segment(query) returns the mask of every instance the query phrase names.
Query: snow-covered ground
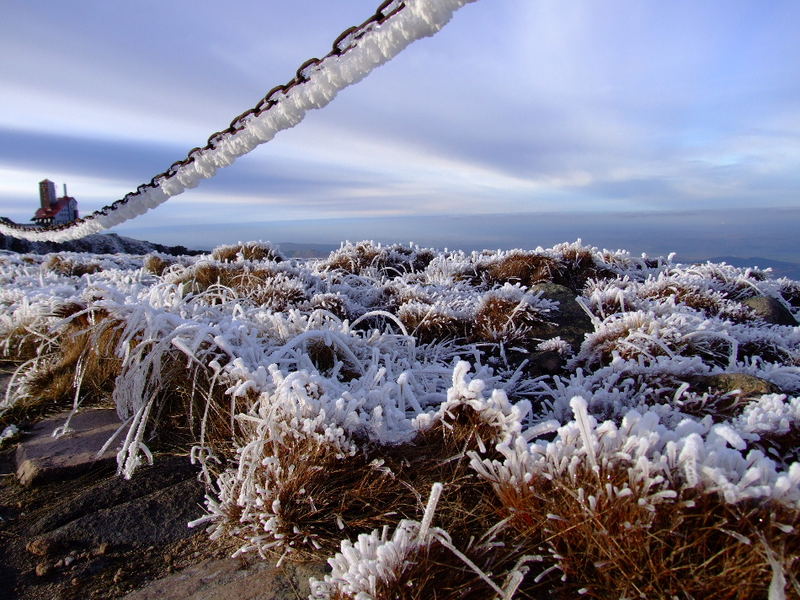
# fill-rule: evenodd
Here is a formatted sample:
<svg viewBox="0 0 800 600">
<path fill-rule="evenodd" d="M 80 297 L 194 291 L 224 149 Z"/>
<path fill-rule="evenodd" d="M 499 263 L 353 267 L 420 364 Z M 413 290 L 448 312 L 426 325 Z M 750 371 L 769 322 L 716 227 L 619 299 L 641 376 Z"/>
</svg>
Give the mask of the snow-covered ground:
<svg viewBox="0 0 800 600">
<path fill-rule="evenodd" d="M 280 251 L 264 243 L 218 248 L 213 254 L 190 257 L 73 254 L 0 256 L 0 352 L 10 358 L 24 357 L 3 404 L 7 410 L 33 389 L 31 382 L 63 354 L 67 337 L 114 330 L 110 351 L 119 364 L 109 395 L 122 419 L 133 424 L 119 452 L 120 473 L 127 476 L 152 455 L 148 446 L 160 427 L 176 364 L 194 379 L 187 394 L 201 398 L 186 416 L 195 435 L 192 458 L 203 463 L 210 487 L 206 523 L 214 535 L 236 535 L 244 551 L 292 553 L 304 540 L 288 541 L 278 486 L 287 468 L 279 453 L 301 439 L 335 451 L 338 458 L 355 457 L 367 447 L 408 444 L 462 406 L 469 406 L 497 431 L 494 450 L 470 453 L 470 468 L 496 488 L 523 487 L 537 479 L 575 478 L 585 470 L 602 474 L 620 468 L 627 474 L 600 492 L 610 498 L 636 497 L 641 506 L 655 507 L 691 493 L 719 497 L 723 503 L 771 502 L 795 513 L 800 509 L 800 465 L 796 442 L 800 433 L 800 328 L 790 320 L 800 318 L 800 282 L 774 278 L 767 272 L 709 263 L 694 265 L 571 244 L 530 251 L 464 253 L 366 243 L 344 245 L 325 259 L 281 260 Z M 330 582 L 317 584 L 316 597 L 331 597 L 337 585 L 354 584 L 361 560 L 375 566 L 377 546 L 422 543 L 429 525 L 403 521 L 391 541 L 385 532 L 343 548 Z M 565 321 L 566 297 L 583 311 L 584 331 L 576 336 L 574 323 Z M 84 401 L 80 391 L 91 343 L 76 364 L 74 408 Z M 749 390 L 725 387 L 726 380 L 756 386 Z M 592 508 L 604 500 L 594 494 L 584 500 Z M 219 441 L 221 427 L 229 443 Z"/>
</svg>

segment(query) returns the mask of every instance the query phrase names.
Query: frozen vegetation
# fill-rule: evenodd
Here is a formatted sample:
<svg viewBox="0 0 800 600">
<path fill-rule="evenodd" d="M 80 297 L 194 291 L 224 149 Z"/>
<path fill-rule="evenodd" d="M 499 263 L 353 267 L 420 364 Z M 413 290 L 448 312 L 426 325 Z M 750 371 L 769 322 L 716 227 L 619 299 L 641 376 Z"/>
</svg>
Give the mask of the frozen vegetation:
<svg viewBox="0 0 800 600">
<path fill-rule="evenodd" d="M 687 265 L 570 243 L 533 251 L 464 253 L 364 242 L 344 245 L 324 260 L 289 260 L 267 242 L 224 246 L 202 256 L 54 254 L 0 256 L 0 354 L 18 365 L 0 414 L 1 427 L 21 424 L 56 404 L 74 409 L 110 403 L 131 427 L 126 438 L 116 440 L 120 476 L 128 476 L 164 448 L 181 449 L 201 467 L 207 487 L 207 515 L 191 525 L 206 528 L 212 538 L 233 537 L 243 552 L 281 560 L 329 557 L 331 573 L 311 586 L 315 599 L 420 598 L 764 598 L 800 597 L 800 518 L 800 283 L 722 264 Z"/>
</svg>

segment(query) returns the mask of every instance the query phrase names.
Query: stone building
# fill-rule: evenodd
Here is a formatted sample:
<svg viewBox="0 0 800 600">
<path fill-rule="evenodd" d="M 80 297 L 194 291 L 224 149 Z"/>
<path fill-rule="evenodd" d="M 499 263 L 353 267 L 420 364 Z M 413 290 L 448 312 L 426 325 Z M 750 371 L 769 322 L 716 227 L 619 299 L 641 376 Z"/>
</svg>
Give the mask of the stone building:
<svg viewBox="0 0 800 600">
<path fill-rule="evenodd" d="M 62 197 L 56 198 L 55 184 L 51 181 L 46 179 L 39 183 L 40 207 L 31 220 L 38 225 L 43 226 L 66 224 L 78 219 L 78 211 L 76 199 L 67 195 L 66 183 L 64 186 L 64 193 Z"/>
</svg>

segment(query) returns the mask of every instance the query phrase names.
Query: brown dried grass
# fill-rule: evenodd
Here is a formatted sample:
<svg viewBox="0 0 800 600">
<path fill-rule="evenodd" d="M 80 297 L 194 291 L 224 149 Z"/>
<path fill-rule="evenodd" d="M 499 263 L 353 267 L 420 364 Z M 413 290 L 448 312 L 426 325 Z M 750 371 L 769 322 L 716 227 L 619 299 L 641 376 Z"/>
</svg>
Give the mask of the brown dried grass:
<svg viewBox="0 0 800 600">
<path fill-rule="evenodd" d="M 601 263 L 599 265 L 595 260 L 592 252 L 588 248 L 568 247 L 560 252 L 561 269 L 553 282 L 577 291 L 581 291 L 590 279 L 602 279 L 615 278 L 617 274 Z"/>
<path fill-rule="evenodd" d="M 376 598 L 403 600 L 484 600 L 497 597 L 497 592 L 463 562 L 455 558 L 451 550 L 443 545 L 436 539 L 430 545 L 421 547 L 413 554 L 406 557 L 399 572 L 393 574 L 390 581 L 378 580 L 376 587 Z M 464 553 L 475 563 L 481 565 L 482 570 L 490 573 L 502 584 L 502 577 L 498 577 L 515 566 L 504 559 L 505 552 L 484 546 L 479 548 L 469 547 Z M 353 600 L 352 596 L 342 593 L 332 596 L 337 600 Z M 527 594 L 516 594 L 515 598 L 528 598 Z"/>
<path fill-rule="evenodd" d="M 123 366 L 118 351 L 125 322 L 100 309 L 74 302 L 65 304 L 56 309 L 55 316 L 67 320 L 57 336 L 58 346 L 39 361 L 25 380 L 27 394 L 0 417 L 0 423 L 25 422 L 72 404 L 78 392 L 81 406 L 113 406 L 111 399 L 118 376 L 122 374 Z M 205 446 L 210 447 L 221 457 L 234 454 L 233 438 L 243 432 L 231 416 L 249 409 L 255 399 L 247 396 L 232 400 L 225 392 L 228 384 L 213 380 L 213 371 L 195 361 L 187 363 L 187 357 L 176 349 L 161 357 L 161 389 L 155 400 L 157 408 L 148 427 L 148 437 L 159 448 L 178 449 L 184 451 L 202 438 Z M 134 335 L 133 348 L 142 342 Z"/>
<path fill-rule="evenodd" d="M 468 480 L 463 473 L 449 478 L 429 467 L 429 476 L 414 480 L 414 487 L 421 495 L 430 482 L 448 481 L 433 523 L 453 534 L 453 543 L 499 584 L 516 564 L 527 557 L 529 570 L 514 598 L 571 598 L 582 596 L 611 600 L 622 598 L 697 598 L 740 600 L 766 597 L 772 574 L 768 553 L 776 555 L 789 579 L 800 567 L 800 511 L 775 503 L 744 502 L 729 504 L 717 495 L 686 491 L 674 499 L 663 499 L 656 504 L 640 503 L 641 489 L 628 496 L 606 495 L 607 486 L 622 488 L 629 481 L 628 464 L 597 473 L 586 467 L 573 478 L 537 476 L 526 485 L 494 483 L 492 494 L 486 494 L 490 481 Z M 405 559 L 401 568 L 386 581 L 378 581 L 378 597 L 420 600 L 431 598 L 494 598 L 494 591 L 448 549 L 436 542 Z M 453 416 L 450 430 L 446 426 L 429 431 L 430 440 L 417 439 L 416 443 L 447 456 L 460 448 L 475 448 L 476 435 L 492 440 L 492 431 L 477 432 L 486 427 L 467 409 Z M 798 598 L 797 575 L 786 589 L 787 598 Z M 412 446 L 408 468 L 422 467 Z M 589 507 L 588 496 L 599 499 L 593 509 Z M 335 598 L 353 600 L 341 591 Z"/>
<path fill-rule="evenodd" d="M 276 272 L 270 268 L 262 267 L 251 268 L 249 265 L 203 262 L 185 270 L 174 278 L 173 283 L 178 284 L 184 284 L 184 288 L 188 293 L 197 294 L 202 294 L 215 285 L 231 289 L 240 297 L 249 297 L 257 294 L 267 281 L 275 276 Z M 213 298 L 209 300 L 214 302 L 217 300 Z"/>
<path fill-rule="evenodd" d="M 349 318 L 350 316 L 348 309 L 347 299 L 342 295 L 334 293 L 320 293 L 312 296 L 308 303 L 308 309 L 312 310 L 324 310 L 329 312 L 338 318 L 342 320 Z"/>
<path fill-rule="evenodd" d="M 248 299 L 254 304 L 280 311 L 302 304 L 308 300 L 306 286 L 301 282 L 284 273 L 279 273 L 267 268 L 250 268 L 246 265 L 236 264 L 202 263 L 177 279 L 176 283 L 186 283 L 190 292 L 200 294 L 209 291 L 212 286 L 219 286 L 232 290 L 238 299 Z M 212 294 L 206 298 L 211 303 L 221 302 L 222 298 Z"/>
<path fill-rule="evenodd" d="M 70 401 L 74 398 L 77 382 L 80 375 L 80 395 L 86 402 L 94 404 L 107 404 L 113 391 L 114 381 L 121 370 L 121 360 L 115 355 L 125 323 L 111 316 L 103 309 L 89 309 L 77 303 L 70 303 L 58 309 L 55 315 L 63 318 L 72 317 L 59 334 L 59 347 L 52 357 L 43 360 L 28 378 L 26 383 L 30 396 L 44 402 L 50 402 L 60 405 Z"/>
<path fill-rule="evenodd" d="M 490 294 L 485 297 L 476 313 L 471 341 L 495 343 L 520 343 L 528 339 L 531 328 L 547 323 L 547 319 L 543 313 L 526 304 L 499 296 L 494 296 Z"/>
<path fill-rule="evenodd" d="M 145 259 L 143 263 L 143 270 L 158 276 L 162 276 L 165 270 L 176 262 L 154 254 L 150 254 Z"/>
<path fill-rule="evenodd" d="M 384 265 L 379 265 L 379 258 L 381 254 L 380 249 L 368 243 L 358 243 L 352 250 L 347 252 L 343 249 L 332 253 L 327 260 L 323 262 L 321 266 L 325 269 L 330 270 L 338 270 L 354 274 L 360 274 L 366 269 L 372 267 L 380 268 Z"/>
<path fill-rule="evenodd" d="M 394 312 L 398 310 L 404 304 L 411 303 L 432 304 L 434 301 L 432 297 L 421 288 L 404 285 L 393 282 L 389 282 L 389 284 L 383 286 L 380 291 L 381 296 L 379 302 L 386 310 Z"/>
<path fill-rule="evenodd" d="M 432 251 L 425 249 L 413 249 L 397 244 L 386 246 L 379 246 L 367 241 L 363 241 L 353 245 L 345 246 L 331 253 L 328 258 L 320 263 L 320 268 L 331 271 L 335 270 L 358 275 L 364 275 L 372 271 L 389 278 L 406 273 L 412 273 L 424 270 L 436 255 Z"/>
<path fill-rule="evenodd" d="M 730 343 L 723 339 L 717 339 L 694 341 L 681 338 L 665 338 L 657 332 L 652 331 L 651 317 L 643 313 L 629 315 L 605 328 L 602 333 L 588 334 L 581 350 L 583 357 L 581 363 L 590 366 L 600 366 L 610 364 L 615 354 L 626 360 L 648 359 L 673 353 L 700 356 L 708 365 L 726 367 L 729 361 Z"/>
<path fill-rule="evenodd" d="M 736 417 L 744 408 L 749 403 L 749 399 L 737 394 L 711 392 L 690 400 L 682 400 L 677 403 L 683 413 L 701 418 L 710 415 L 715 422 L 721 422 Z"/>
<path fill-rule="evenodd" d="M 665 281 L 661 287 L 651 287 L 641 294 L 642 298 L 662 300 L 672 299 L 677 303 L 681 303 L 710 317 L 721 317 L 739 323 L 751 321 L 756 318 L 754 311 L 745 305 L 724 299 L 721 294 L 716 294 L 708 290 L 702 290 L 698 287 L 673 281 Z"/>
<path fill-rule="evenodd" d="M 93 274 L 103 270 L 99 264 L 90 262 L 77 262 L 63 257 L 57 254 L 51 254 L 48 258 L 42 265 L 45 270 L 68 276 L 74 276 L 79 277 L 86 274 Z"/>
<path fill-rule="evenodd" d="M 487 501 L 492 491 L 470 467 L 466 451 L 479 448 L 478 436 L 489 447 L 497 433 L 470 407 L 461 407 L 409 443 L 396 446 L 379 446 L 367 444 L 353 456 L 343 456 L 337 447 L 316 437 L 299 434 L 287 440 L 266 442 L 265 455 L 277 458 L 282 465 L 277 478 L 265 469 L 255 476 L 264 480 L 264 487 L 275 490 L 279 499 L 282 543 L 292 548 L 292 559 L 325 556 L 337 550 L 341 539 L 386 526 L 394 526 L 400 519 L 421 519 L 430 486 L 436 481 L 444 483 L 448 492 L 438 506 L 436 523 L 454 533 L 454 540 L 465 545 L 470 536 L 481 535 L 490 525 L 491 503 Z M 238 523 L 237 508 L 227 517 L 232 527 Z"/>
<path fill-rule="evenodd" d="M 338 365 L 342 365 L 335 376 L 341 381 L 350 381 L 361 376 L 362 372 L 357 364 L 352 364 L 351 360 L 334 346 L 328 345 L 323 338 L 318 338 L 309 342 L 305 348 L 307 356 L 317 369 L 324 375 L 328 377 L 333 376 L 334 368 Z"/>
<path fill-rule="evenodd" d="M 721 265 L 713 264 L 705 264 L 705 277 L 718 283 L 718 291 L 725 297 L 732 300 L 741 300 L 755 296 L 759 293 L 756 287 L 753 286 L 751 282 L 760 282 L 766 280 L 766 274 L 762 271 L 758 269 L 748 269 L 743 276 L 732 278 L 729 275 Z"/>
<path fill-rule="evenodd" d="M 26 393 L 17 397 L 15 403 L 1 415 L 0 422 L 3 426 L 12 422 L 25 423 L 73 404 L 80 380 L 80 400 L 82 405 L 109 406 L 115 380 L 121 369 L 121 361 L 115 353 L 124 323 L 111 317 L 102 309 L 86 310 L 86 306 L 78 303 L 68 303 L 55 310 L 55 316 L 71 319 L 56 334 L 57 345 L 51 348 L 47 342 L 33 352 L 38 357 L 22 380 Z M 40 349 L 46 346 L 47 351 L 40 353 Z"/>
<path fill-rule="evenodd" d="M 397 312 L 397 316 L 410 334 L 423 344 L 447 340 L 465 340 L 471 335 L 472 323 L 465 317 L 460 316 L 432 305 L 415 302 L 402 304 Z"/>
<path fill-rule="evenodd" d="M 285 545 L 292 547 L 295 558 L 312 555 L 319 551 L 330 553 L 335 549 L 341 537 L 393 523 L 404 503 L 403 498 L 409 493 L 391 472 L 373 461 L 370 455 L 359 453 L 351 457 L 343 457 L 337 448 L 316 438 L 298 436 L 270 450 L 282 461 L 283 467 L 279 479 L 270 481 L 270 475 L 263 475 L 265 481 L 276 491 L 280 505 L 281 533 Z"/>
<path fill-rule="evenodd" d="M 793 308 L 796 310 L 800 309 L 800 282 L 786 279 L 780 281 L 780 292 L 785 301 Z"/>
<path fill-rule="evenodd" d="M 186 355 L 174 350 L 164 357 L 162 367 L 163 388 L 155 400 L 159 410 L 148 427 L 158 448 L 185 452 L 191 446 L 202 442 L 203 446 L 212 450 L 217 457 L 233 456 L 235 452 L 234 440 L 245 433 L 241 423 L 232 417 L 237 414 L 246 413 L 257 399 L 253 392 L 234 398 L 225 394 L 230 384 L 213 379 L 213 372 L 203 364 L 193 361 L 187 363 Z M 213 472 L 217 465 L 209 461 L 206 466 Z"/>
<path fill-rule="evenodd" d="M 529 286 L 550 282 L 567 287 L 577 292 L 581 290 L 589 279 L 614 278 L 616 274 L 605 266 L 596 263 L 592 253 L 587 249 L 570 247 L 560 252 L 558 258 L 534 252 L 513 251 L 487 265 L 476 268 L 474 276 L 468 277 L 474 285 L 500 286 L 506 283 L 519 284 Z"/>
<path fill-rule="evenodd" d="M 800 462 L 800 427 L 796 422 L 792 422 L 789 427 L 785 432 L 779 433 L 772 432 L 759 434 L 759 439 L 751 443 L 750 445 L 760 450 L 780 464 L 787 465 L 793 462 Z"/>
<path fill-rule="evenodd" d="M 766 394 L 779 393 L 779 388 L 768 381 L 751 376 L 729 373 L 721 375 L 689 378 L 690 388 L 694 394 L 678 400 L 677 404 L 682 412 L 700 418 L 710 416 L 716 423 L 737 417 L 748 404 Z M 665 387 L 672 390 L 677 389 L 683 382 L 675 379 L 668 382 Z"/>
<path fill-rule="evenodd" d="M 510 253 L 498 261 L 491 263 L 486 267 L 484 276 L 487 283 L 492 286 L 508 283 L 519 283 L 526 286 L 531 286 L 539 283 L 555 281 L 562 269 L 562 265 L 555 259 L 548 256 L 520 251 Z"/>
<path fill-rule="evenodd" d="M 34 323 L 18 323 L 14 328 L 6 331 L 0 341 L 0 364 L 5 363 L 18 364 L 34 358 L 39 355 L 47 344 L 42 338 L 44 332 L 37 331 Z"/>
<path fill-rule="evenodd" d="M 543 570 L 548 564 L 560 566 L 557 573 L 535 583 L 533 573 L 524 580 L 522 588 L 536 598 L 545 593 L 557 598 L 573 598 L 580 594 L 595 598 L 700 598 L 741 600 L 765 597 L 772 572 L 761 541 L 781 552 L 788 573 L 800 567 L 800 537 L 796 532 L 800 522 L 799 512 L 776 505 L 753 503 L 728 504 L 716 495 L 683 493 L 679 499 L 656 504 L 654 509 L 639 504 L 637 495 L 610 499 L 602 490 L 607 484 L 619 485 L 629 477 L 625 468 L 597 475 L 587 469 L 575 481 L 537 477 L 524 489 L 508 485 L 497 486 L 498 502 L 518 543 L 525 544 L 529 554 L 548 554 Z M 577 489 L 600 498 L 594 511 L 579 500 Z M 783 533 L 774 523 L 795 527 L 795 533 Z"/>
<path fill-rule="evenodd" d="M 284 311 L 290 308 L 297 307 L 305 304 L 308 299 L 306 286 L 300 281 L 284 276 L 279 275 L 269 279 L 263 284 L 256 288 L 243 290 L 245 296 L 249 298 L 254 304 L 269 308 L 274 311 Z"/>
<path fill-rule="evenodd" d="M 212 257 L 216 260 L 229 263 L 236 262 L 240 260 L 257 261 L 267 261 L 280 262 L 284 259 L 270 243 L 249 242 L 232 245 L 223 245 L 215 248 L 212 252 Z"/>
</svg>

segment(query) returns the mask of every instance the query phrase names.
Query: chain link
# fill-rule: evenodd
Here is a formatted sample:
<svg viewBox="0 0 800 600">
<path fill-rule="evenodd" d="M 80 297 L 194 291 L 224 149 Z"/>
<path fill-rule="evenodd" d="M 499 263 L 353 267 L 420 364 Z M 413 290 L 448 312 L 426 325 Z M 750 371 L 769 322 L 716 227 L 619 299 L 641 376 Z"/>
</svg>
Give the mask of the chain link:
<svg viewBox="0 0 800 600">
<path fill-rule="evenodd" d="M 322 58 L 312 58 L 306 61 L 297 69 L 294 77 L 286 83 L 274 87 L 253 107 L 234 118 L 226 129 L 212 133 L 209 137 L 205 146 L 192 148 L 184 159 L 174 162 L 164 171 L 156 175 L 147 183 L 139 185 L 134 192 L 126 194 L 123 198 L 101 208 L 86 216 L 65 224 L 45 226 L 20 224 L 5 217 L 0 217 L 0 223 L 9 228 L 20 231 L 61 231 L 73 228 L 123 207 L 132 198 L 145 192 L 148 188 L 154 189 L 177 175 L 179 169 L 193 163 L 198 155 L 206 151 L 215 149 L 221 140 L 244 129 L 246 120 L 252 117 L 257 117 L 268 111 L 279 102 L 280 94 L 284 95 L 294 87 L 309 81 L 309 72 L 327 59 L 342 56 L 357 46 L 358 41 L 372 28 L 383 24 L 404 9 L 407 5 L 401 0 L 385 0 L 378 7 L 375 13 L 358 26 L 349 27 L 334 40 L 331 51 Z"/>
</svg>

